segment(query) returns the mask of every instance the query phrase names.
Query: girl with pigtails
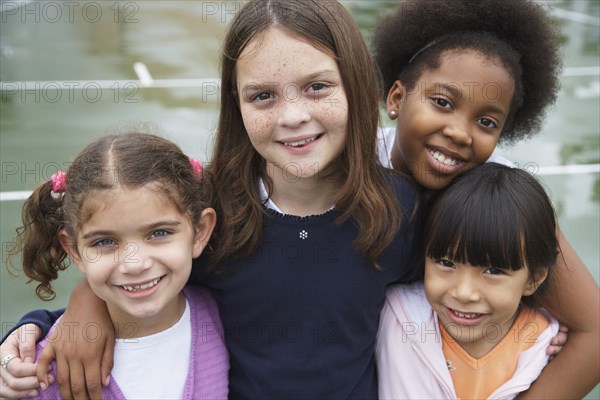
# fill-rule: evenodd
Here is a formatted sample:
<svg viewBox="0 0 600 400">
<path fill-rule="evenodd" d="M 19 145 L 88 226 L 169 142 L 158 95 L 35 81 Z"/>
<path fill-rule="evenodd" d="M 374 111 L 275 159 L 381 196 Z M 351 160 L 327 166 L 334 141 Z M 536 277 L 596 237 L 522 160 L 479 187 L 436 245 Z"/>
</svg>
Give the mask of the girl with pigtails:
<svg viewBox="0 0 600 400">
<path fill-rule="evenodd" d="M 198 161 L 189 158 L 172 142 L 150 134 L 130 133 L 102 137 L 84 148 L 66 172 L 61 171 L 35 189 L 23 206 L 23 222 L 13 255 L 22 254 L 23 270 L 31 280 L 38 282 L 36 293 L 41 299 L 49 299 L 55 296 L 51 283 L 68 264 L 67 256 L 84 275 L 93 293 L 105 302 L 115 334 L 115 358 L 109 384 L 101 389 L 104 399 L 143 398 L 226 399 L 228 392 L 228 359 L 216 303 L 208 290 L 197 287 L 184 287 L 192 271 L 192 260 L 201 254 L 215 226 L 216 215 L 211 206 L 212 192 L 210 180 Z M 37 345 L 37 354 L 64 334 L 59 325 L 60 319 Z M 34 397 L 53 400 L 61 398 L 58 383 L 55 378 Z"/>
</svg>

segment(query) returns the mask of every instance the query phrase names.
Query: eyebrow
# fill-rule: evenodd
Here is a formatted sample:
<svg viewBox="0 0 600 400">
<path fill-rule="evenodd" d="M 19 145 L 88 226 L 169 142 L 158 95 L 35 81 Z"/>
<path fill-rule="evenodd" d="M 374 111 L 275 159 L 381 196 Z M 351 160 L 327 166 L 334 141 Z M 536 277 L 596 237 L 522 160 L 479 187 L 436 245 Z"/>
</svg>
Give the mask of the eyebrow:
<svg viewBox="0 0 600 400">
<path fill-rule="evenodd" d="M 443 83 L 436 82 L 434 85 L 434 88 L 442 88 L 446 90 L 452 94 L 452 96 L 461 98 L 464 94 L 454 85 Z M 492 104 L 487 104 L 483 111 L 495 112 L 507 118 L 507 113 L 501 108 Z"/>
<path fill-rule="evenodd" d="M 154 223 L 143 226 L 141 228 L 142 231 L 148 231 L 160 228 L 176 227 L 182 224 L 180 221 L 165 220 L 163 221 L 158 221 Z M 94 237 L 103 236 L 114 236 L 116 231 L 106 230 L 95 230 L 89 232 L 82 236 L 82 239 L 89 239 Z"/>
<path fill-rule="evenodd" d="M 327 69 L 327 70 L 316 71 L 305 76 L 301 77 L 303 81 L 310 81 L 318 78 L 323 79 L 323 78 L 330 79 L 340 77 L 340 73 L 334 70 Z M 274 86 L 280 86 L 278 82 L 270 81 L 263 81 L 261 82 L 253 80 L 249 81 L 242 86 L 248 90 L 262 90 L 266 88 L 268 89 Z M 242 83 L 238 82 L 238 86 Z"/>
</svg>

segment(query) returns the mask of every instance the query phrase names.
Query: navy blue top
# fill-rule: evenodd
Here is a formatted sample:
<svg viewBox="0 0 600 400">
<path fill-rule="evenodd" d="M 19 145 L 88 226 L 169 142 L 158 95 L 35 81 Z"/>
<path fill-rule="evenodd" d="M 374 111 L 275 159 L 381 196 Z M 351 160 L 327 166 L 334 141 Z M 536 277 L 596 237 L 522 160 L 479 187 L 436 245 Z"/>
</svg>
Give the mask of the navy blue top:
<svg viewBox="0 0 600 400">
<path fill-rule="evenodd" d="M 341 224 L 334 223 L 340 212 L 333 210 L 319 216 L 301 217 L 283 215 L 269 209 L 264 222 L 262 244 L 255 254 L 242 260 L 232 261 L 224 265 L 227 273 L 217 276 L 204 274 L 202 257 L 194 261 L 191 281 L 212 287 L 225 331 L 226 344 L 230 354 L 230 398 L 312 398 L 316 399 L 377 398 L 377 382 L 374 352 L 376 337 L 386 286 L 392 283 L 414 281 L 420 277 L 418 249 L 422 222 L 421 213 L 416 213 L 411 223 L 404 221 L 393 242 L 378 261 L 380 269 L 376 270 L 352 247 L 359 230 L 351 219 Z M 415 203 L 415 188 L 405 178 L 396 175 L 392 179 L 405 215 L 411 216 Z M 28 321 L 41 322 L 30 312 Z"/>
</svg>

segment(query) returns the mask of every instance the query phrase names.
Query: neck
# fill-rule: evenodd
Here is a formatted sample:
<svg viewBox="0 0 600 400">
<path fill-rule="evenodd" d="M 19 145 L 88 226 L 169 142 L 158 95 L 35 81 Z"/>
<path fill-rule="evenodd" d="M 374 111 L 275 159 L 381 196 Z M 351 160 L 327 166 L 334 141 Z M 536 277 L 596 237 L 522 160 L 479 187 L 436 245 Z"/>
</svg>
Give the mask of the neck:
<svg viewBox="0 0 600 400">
<path fill-rule="evenodd" d="M 161 310 L 153 315 L 146 317 L 141 317 L 135 316 L 117 307 L 113 304 L 107 303 L 107 307 L 115 329 L 115 337 L 118 339 L 130 339 L 148 336 L 154 334 L 161 332 L 171 327 L 177 323 L 185 310 L 185 297 L 182 292 L 177 297 Z"/>
<path fill-rule="evenodd" d="M 302 217 L 305 216 L 322 214 L 332 208 L 335 204 L 336 195 L 341 186 L 340 180 L 336 177 L 331 175 L 300 177 L 285 175 L 277 169 L 276 172 L 269 174 L 273 184 L 273 188 L 271 198 L 274 203 L 280 208 L 283 213 Z"/>
<path fill-rule="evenodd" d="M 392 145 L 391 158 L 391 165 L 394 170 L 403 172 L 411 175 L 410 171 L 407 167 L 401 152 L 399 142 L 398 144 L 396 139 Z"/>
</svg>

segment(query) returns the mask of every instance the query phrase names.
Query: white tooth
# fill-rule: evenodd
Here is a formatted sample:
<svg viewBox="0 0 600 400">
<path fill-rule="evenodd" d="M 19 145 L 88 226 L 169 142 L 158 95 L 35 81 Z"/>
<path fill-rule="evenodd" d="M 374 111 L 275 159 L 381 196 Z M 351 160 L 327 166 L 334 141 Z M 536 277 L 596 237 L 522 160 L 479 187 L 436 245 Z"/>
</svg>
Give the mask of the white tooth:
<svg viewBox="0 0 600 400">
<path fill-rule="evenodd" d="M 313 141 L 316 140 L 317 136 L 315 136 L 315 137 L 299 141 L 295 142 L 284 143 L 286 146 L 297 147 Z"/>
<path fill-rule="evenodd" d="M 447 166 L 456 165 L 458 162 L 458 160 L 444 155 L 438 151 L 436 150 L 430 150 L 430 154 L 431 154 L 433 158 Z"/>
<path fill-rule="evenodd" d="M 158 278 L 154 280 L 145 284 L 140 285 L 128 286 L 122 286 L 125 290 L 130 291 L 134 291 L 143 290 L 147 289 L 156 285 L 160 279 L 161 278 Z"/>
</svg>

